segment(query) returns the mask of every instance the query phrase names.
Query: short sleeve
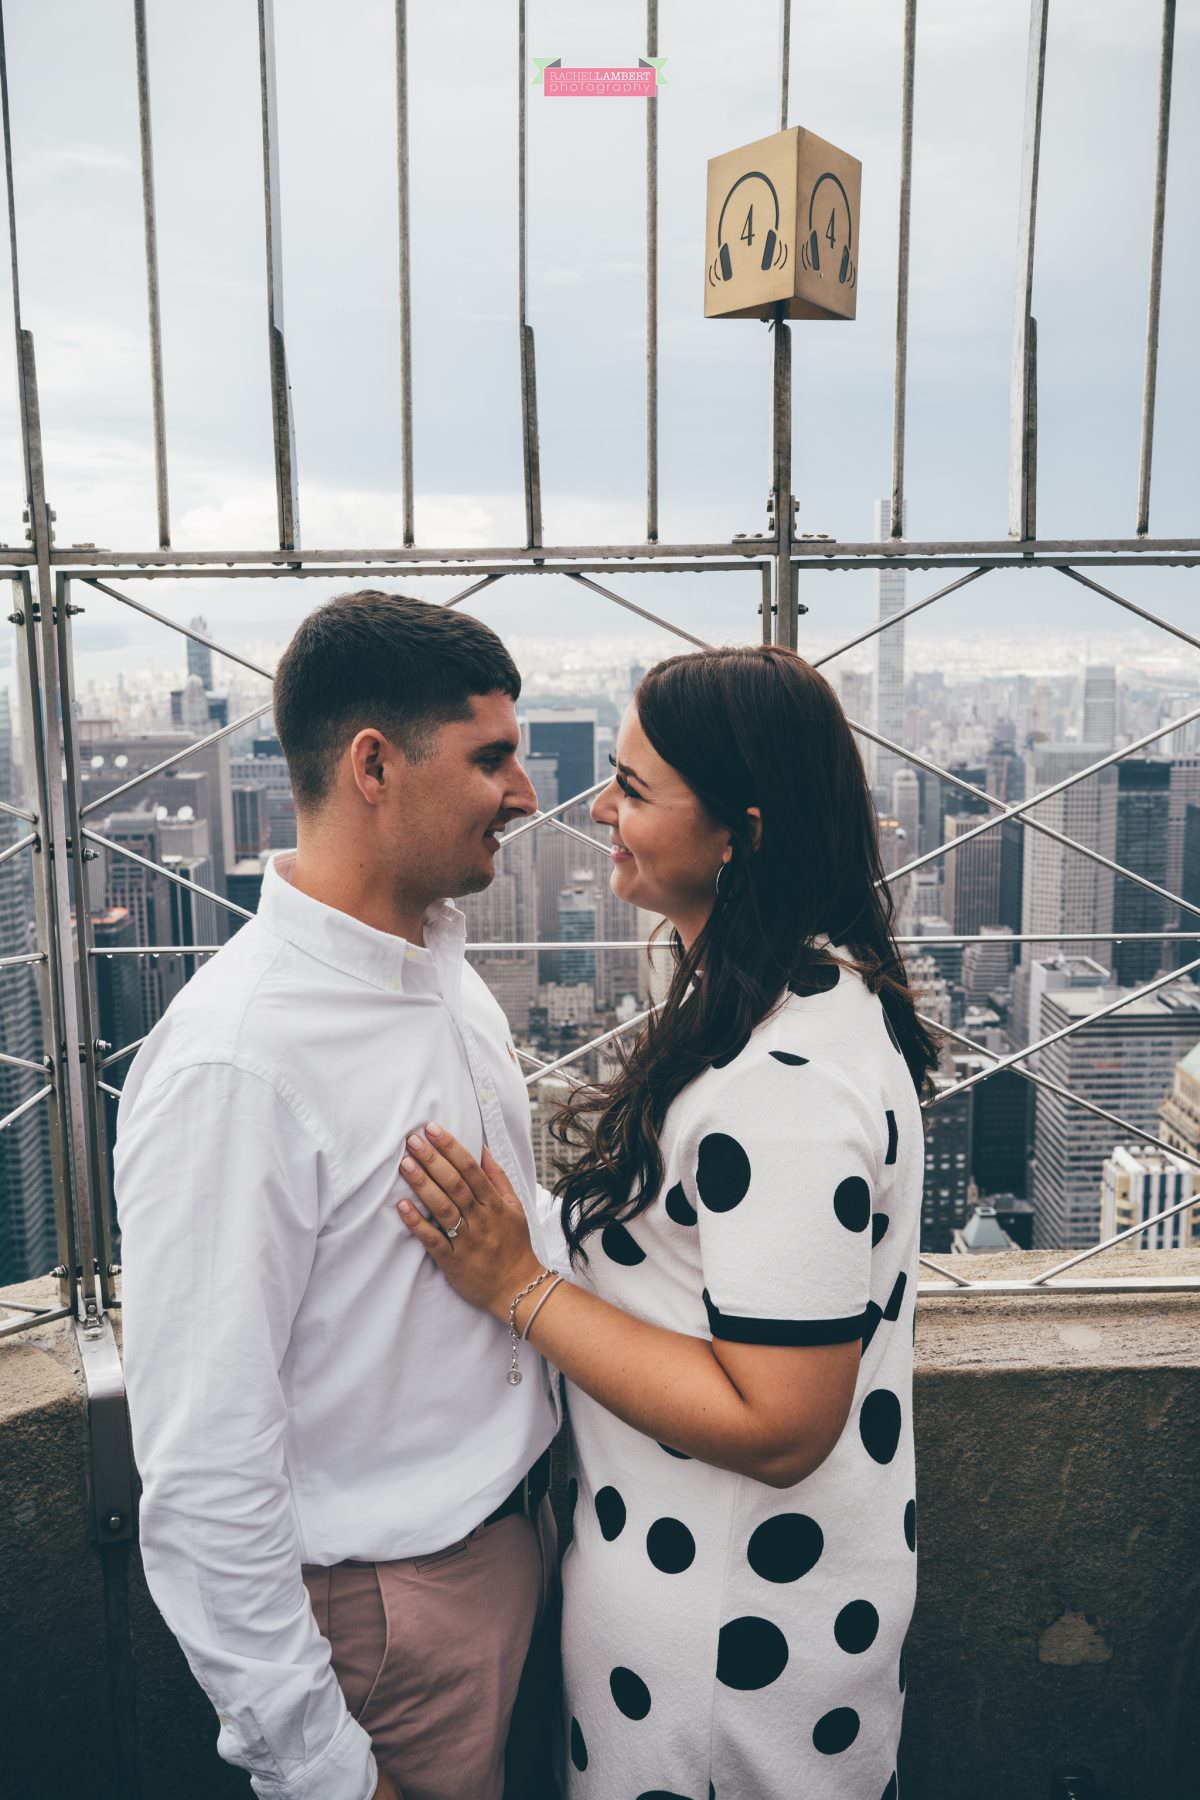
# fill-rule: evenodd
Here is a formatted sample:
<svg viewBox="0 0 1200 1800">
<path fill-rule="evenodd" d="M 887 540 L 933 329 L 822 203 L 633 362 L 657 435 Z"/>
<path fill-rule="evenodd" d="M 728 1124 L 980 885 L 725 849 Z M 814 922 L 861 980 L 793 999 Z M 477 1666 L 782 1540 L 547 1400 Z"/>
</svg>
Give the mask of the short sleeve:
<svg viewBox="0 0 1200 1800">
<path fill-rule="evenodd" d="M 819 1345 L 854 1341 L 864 1333 L 869 1298 L 872 1202 L 878 1156 L 872 1111 L 846 1074 L 799 1058 L 766 1054 L 712 1086 L 712 1098 L 689 1126 L 683 1142 L 685 1191 L 694 1192 L 709 1327 L 714 1339 L 779 1346 Z"/>
</svg>

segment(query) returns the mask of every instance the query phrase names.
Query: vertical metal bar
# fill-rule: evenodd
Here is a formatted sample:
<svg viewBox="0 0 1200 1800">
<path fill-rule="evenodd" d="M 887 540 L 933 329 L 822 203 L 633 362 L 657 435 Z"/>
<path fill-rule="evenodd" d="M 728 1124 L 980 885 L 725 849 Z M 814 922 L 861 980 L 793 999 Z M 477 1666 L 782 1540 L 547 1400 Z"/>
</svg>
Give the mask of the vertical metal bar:
<svg viewBox="0 0 1200 1800">
<path fill-rule="evenodd" d="M 279 544 L 281 549 L 299 548 L 299 512 L 293 415 L 284 339 L 282 250 L 274 31 L 274 0 L 258 0 L 258 18 L 268 317 L 268 342 L 272 403 L 272 417 Z"/>
<path fill-rule="evenodd" d="M 646 470 L 647 488 L 646 537 L 649 544 L 658 540 L 658 129 L 657 94 L 646 102 Z M 658 52 L 658 0 L 647 0 L 646 18 L 647 56 L 654 57 Z"/>
<path fill-rule="evenodd" d="M 761 594 L 760 611 L 762 622 L 761 637 L 764 644 L 770 644 L 773 638 L 772 621 L 772 591 L 771 568 L 769 563 L 764 563 L 761 568 Z"/>
<path fill-rule="evenodd" d="M 158 536 L 160 549 L 170 547 L 170 528 L 163 369 L 155 193 L 145 0 L 133 0 L 144 234 L 151 369 Z"/>
<path fill-rule="evenodd" d="M 527 320 L 527 139 L 526 0 L 518 0 L 518 229 L 519 337 L 522 415 L 522 449 L 527 547 L 541 547 L 543 540 L 540 485 L 540 461 L 537 418 L 535 353 L 533 331 Z"/>
<path fill-rule="evenodd" d="M 893 433 L 890 535 L 894 540 L 903 537 L 904 505 L 910 230 L 917 0 L 906 0 L 905 9 L 902 71 L 901 144 L 901 166 L 898 223 L 898 258 L 893 403 Z"/>
<path fill-rule="evenodd" d="M 780 0 L 779 36 L 780 90 L 780 118 L 779 131 L 788 130 L 790 56 L 790 23 L 791 7 L 790 0 Z"/>
<path fill-rule="evenodd" d="M 775 595 L 774 642 L 795 649 L 798 639 L 797 575 L 792 560 L 795 526 L 792 486 L 792 418 L 791 343 L 790 328 L 783 317 L 783 306 L 780 302 L 773 326 L 773 416 L 772 497 L 775 513 Z"/>
<path fill-rule="evenodd" d="M 2 0 L 0 0 L 0 115 L 2 119 L 5 166 L 7 216 L 10 250 L 14 324 L 18 339 L 18 366 L 20 362 L 19 339 L 21 320 L 15 199 L 13 175 L 11 127 L 8 90 L 6 48 Z M 23 395 L 19 393 L 21 409 L 23 443 L 25 438 L 24 424 Z M 28 455 L 26 446 L 26 470 L 28 475 Z"/>
<path fill-rule="evenodd" d="M 107 1310 L 111 1294 L 111 1207 L 106 1154 L 107 1130 L 104 1107 L 97 1085 L 100 1078 L 96 1040 L 91 914 L 82 814 L 80 757 L 75 724 L 76 717 L 70 620 L 73 609 L 70 599 L 70 577 L 59 574 L 56 579 L 54 618 L 62 762 L 65 774 L 63 786 L 66 830 L 74 853 L 67 859 L 71 876 L 71 900 L 74 916 L 74 989 L 78 1020 L 78 1052 L 73 1066 L 83 1071 L 80 1081 L 83 1140 L 76 1148 L 76 1157 L 87 1165 L 79 1170 L 81 1206 L 90 1195 L 99 1311 Z"/>
<path fill-rule="evenodd" d="M 1156 396 L 1166 191 L 1172 85 L 1176 0 L 1164 0 L 1160 68 L 1155 183 L 1142 414 L 1138 501 L 1136 532 L 1140 536 L 1148 535 L 1152 452 Z"/>
<path fill-rule="evenodd" d="M 403 515 L 403 542 L 406 547 L 414 545 L 412 364 L 410 242 L 410 195 L 407 0 L 396 0 L 397 175 L 399 227 L 399 269 Z"/>
<path fill-rule="evenodd" d="M 1034 526 L 1029 517 L 1031 440 L 1029 410 L 1031 313 L 1036 227 L 1036 216 L 1049 0 L 1031 0 L 1026 80 L 1016 286 L 1011 370 L 1010 407 L 1009 535 L 1024 542 L 1033 535 Z"/>
</svg>

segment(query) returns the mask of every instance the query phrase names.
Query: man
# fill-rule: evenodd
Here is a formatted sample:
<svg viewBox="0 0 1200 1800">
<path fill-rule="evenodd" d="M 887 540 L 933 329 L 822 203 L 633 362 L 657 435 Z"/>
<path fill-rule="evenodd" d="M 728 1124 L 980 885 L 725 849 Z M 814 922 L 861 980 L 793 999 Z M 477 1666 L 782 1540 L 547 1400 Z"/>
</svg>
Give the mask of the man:
<svg viewBox="0 0 1200 1800">
<path fill-rule="evenodd" d="M 478 1154 L 485 1141 L 533 1213 L 536 1190 L 525 1088 L 502 1012 L 463 957 L 464 915 L 445 898 L 486 888 L 504 827 L 537 807 L 518 753 L 519 674 L 497 636 L 476 619 L 410 598 L 365 590 L 336 599 L 305 618 L 279 664 L 273 709 L 296 797 L 298 847 L 267 864 L 259 911 L 180 993 L 133 1061 L 120 1105 L 114 1167 L 122 1243 L 126 1374 L 135 1454 L 142 1478 L 141 1545 L 149 1588 L 220 1716 L 219 1751 L 272 1800 L 500 1800 L 508 1726 L 527 1648 L 553 1579 L 544 1494 L 545 1453 L 558 1423 L 557 1390 L 539 1357 L 523 1348 L 521 1384 L 510 1386 L 508 1331 L 455 1297 L 395 1214 L 405 1134 L 436 1118 Z"/>
</svg>

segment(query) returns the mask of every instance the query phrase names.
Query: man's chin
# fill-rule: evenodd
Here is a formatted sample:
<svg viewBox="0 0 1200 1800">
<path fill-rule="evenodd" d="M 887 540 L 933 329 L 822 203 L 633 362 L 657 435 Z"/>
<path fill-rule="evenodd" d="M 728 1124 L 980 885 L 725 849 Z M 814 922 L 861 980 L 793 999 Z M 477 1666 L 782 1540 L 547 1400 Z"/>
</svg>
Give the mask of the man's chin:
<svg viewBox="0 0 1200 1800">
<path fill-rule="evenodd" d="M 464 869 L 460 874 L 459 883 L 453 890 L 455 897 L 464 897 L 483 891 L 492 884 L 496 874 L 494 863 L 490 859 L 487 867 L 476 865 L 469 869 Z"/>
</svg>

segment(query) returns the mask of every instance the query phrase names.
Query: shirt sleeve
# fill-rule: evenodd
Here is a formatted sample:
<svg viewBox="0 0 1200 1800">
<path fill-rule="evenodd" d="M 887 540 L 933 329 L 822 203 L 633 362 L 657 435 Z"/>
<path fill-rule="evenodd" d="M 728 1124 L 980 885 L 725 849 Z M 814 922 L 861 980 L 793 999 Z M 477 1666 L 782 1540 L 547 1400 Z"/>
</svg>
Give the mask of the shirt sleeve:
<svg viewBox="0 0 1200 1800">
<path fill-rule="evenodd" d="M 571 1275 L 571 1266 L 562 1223 L 562 1202 L 539 1184 L 536 1191 L 533 1215 L 530 1219 L 531 1236 L 535 1253 L 546 1266 L 566 1276 Z"/>
<path fill-rule="evenodd" d="M 712 1088 L 713 1099 L 689 1125 L 684 1137 L 684 1201 L 695 1206 L 709 1326 L 713 1339 L 752 1344 L 799 1346 L 850 1342 L 864 1333 L 869 1295 L 872 1203 L 879 1154 L 872 1111 L 850 1080 L 838 1070 L 794 1057 L 767 1055 Z"/>
<path fill-rule="evenodd" d="M 349 1713 L 305 1589 L 284 1450 L 287 1404 L 280 1375 L 293 1321 L 309 1279 L 318 1233 L 318 1174 L 324 1150 L 301 1116 L 264 1077 L 223 1061 L 186 1067 L 136 1095 L 119 1124 L 113 1164 L 122 1246 L 122 1308 L 125 1372 L 135 1459 L 143 1482 L 139 1537 L 149 1590 L 220 1717 L 218 1752 L 246 1772 L 262 1800 L 370 1800 L 378 1780 L 369 1738 Z"/>
</svg>

